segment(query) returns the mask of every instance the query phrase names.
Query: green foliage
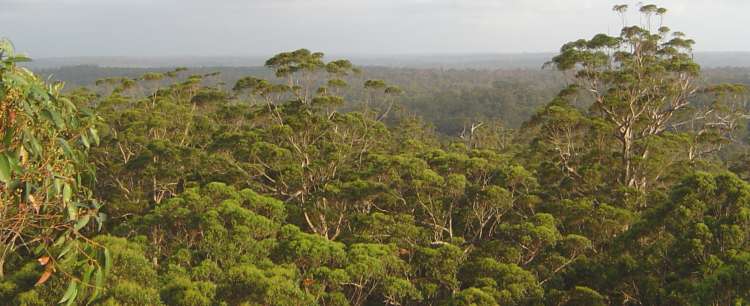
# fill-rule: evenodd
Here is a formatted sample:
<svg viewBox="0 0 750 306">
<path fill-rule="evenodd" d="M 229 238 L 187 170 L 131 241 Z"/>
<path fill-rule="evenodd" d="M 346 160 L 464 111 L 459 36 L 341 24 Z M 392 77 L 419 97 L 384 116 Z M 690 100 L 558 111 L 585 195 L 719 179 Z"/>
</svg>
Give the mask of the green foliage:
<svg viewBox="0 0 750 306">
<path fill-rule="evenodd" d="M 462 269 L 462 281 L 472 287 L 476 288 L 493 297 L 496 303 L 500 305 L 525 305 L 541 299 L 543 295 L 543 290 L 533 275 L 529 272 L 513 264 L 503 264 L 489 258 L 481 258 L 466 264 Z"/>
<path fill-rule="evenodd" d="M 648 20 L 647 27 L 625 26 L 619 36 L 597 35 L 589 40 L 581 39 L 564 45 L 550 64 L 563 71 L 571 71 L 575 78 L 576 86 L 561 93 L 561 99 L 568 98 L 580 89 L 581 93 L 593 101 L 586 118 L 597 123 L 586 130 L 589 123 L 583 120 L 582 116 L 558 107 L 548 109 L 549 114 L 540 114 L 539 120 L 548 122 L 542 126 L 550 133 L 545 140 L 556 151 L 571 180 L 583 180 L 584 176 L 578 169 L 579 158 L 587 155 L 586 149 L 575 145 L 581 134 L 590 133 L 603 128 L 611 131 L 610 139 L 604 138 L 601 146 L 597 144 L 594 148 L 613 152 L 617 160 L 615 176 L 608 179 L 618 181 L 624 187 L 622 196 L 627 204 L 643 205 L 642 199 L 635 199 L 658 181 L 664 174 L 663 168 L 676 160 L 670 154 L 672 150 L 659 150 L 653 149 L 670 146 L 662 143 L 669 135 L 668 128 L 682 125 L 680 117 L 690 114 L 690 100 L 697 90 L 696 80 L 701 68 L 693 61 L 692 48 L 694 41 L 677 37 L 669 38 L 669 32 L 651 33 L 650 28 L 650 16 L 658 11 L 660 15 L 667 12 L 654 5 L 644 5 L 640 10 Z M 614 11 L 623 12 L 627 7 L 617 5 Z M 689 159 L 693 159 L 693 154 L 688 154 Z M 704 131 L 694 131 L 700 135 Z"/>
<path fill-rule="evenodd" d="M 159 286 L 158 282 L 157 273 L 146 257 L 144 247 L 136 243 L 127 240 L 123 238 L 108 236 L 100 236 L 93 239 L 106 247 L 112 255 L 112 269 L 106 277 L 106 282 L 109 286 L 102 293 L 98 301 L 105 305 L 160 305 L 161 302 L 158 291 Z"/>
<path fill-rule="evenodd" d="M 693 42 L 662 27 L 657 34 L 650 31 L 651 16 L 663 17 L 667 10 L 643 4 L 644 27 L 625 27 L 619 36 L 600 35 L 566 44 L 552 62 L 560 70 L 572 71 L 575 80 L 516 130 L 480 117 L 465 121 L 459 137 L 440 136 L 428 123 L 398 110 L 411 94 L 380 75 L 365 75 L 348 60 L 326 61 L 324 54 L 303 49 L 278 54 L 266 62 L 268 80 L 253 76 L 240 77 L 228 91 L 215 72 L 187 72 L 185 68 L 100 80 L 97 88 L 75 90 L 63 95 L 13 63 L 24 59 L 3 53 L 0 117 L 4 143 L 0 150 L 0 188 L 17 191 L 0 195 L 11 212 L 22 211 L 33 218 L 47 213 L 20 237 L 29 244 L 12 244 L 3 258 L 10 273 L 0 278 L 0 300 L 11 305 L 91 304 L 104 305 L 740 305 L 750 301 L 750 185 L 744 181 L 747 145 L 736 139 L 744 126 L 746 89 L 738 84 L 707 86 L 698 91 L 699 70 L 689 55 Z M 470 96 L 483 101 L 533 91 L 514 82 L 458 94 L 451 85 L 435 94 L 449 100 Z M 100 207 L 111 216 L 102 236 L 86 239 L 101 223 Z M 613 9 L 623 15 L 628 7 L 619 5 Z M 92 106 L 103 120 L 86 110 Z M 102 208 L 93 198 L 107 201 Z"/>
<path fill-rule="evenodd" d="M 24 266 L 23 262 L 36 257 L 45 270 L 37 272 L 38 285 L 42 285 L 55 273 L 70 281 L 60 303 L 72 304 L 76 299 L 88 296 L 95 297 L 103 284 L 100 279 L 91 280 L 92 273 L 101 274 L 108 268 L 107 252 L 102 246 L 86 238 L 87 229 L 95 229 L 94 224 L 103 222 L 105 217 L 99 211 L 101 204 L 94 199 L 89 188 L 94 179 L 94 170 L 87 158 L 89 147 L 100 143 L 96 127 L 99 117 L 61 94 L 62 84 L 48 85 L 27 69 L 16 66 L 17 62 L 28 61 L 24 56 L 15 54 L 9 41 L 1 40 L 0 45 L 0 132 L 2 139 L 0 150 L 0 278 L 4 277 L 9 258 L 22 256 L 23 260 L 14 262 L 10 270 Z M 17 297 L 25 303 L 36 299 L 37 294 L 30 293 Z"/>
</svg>

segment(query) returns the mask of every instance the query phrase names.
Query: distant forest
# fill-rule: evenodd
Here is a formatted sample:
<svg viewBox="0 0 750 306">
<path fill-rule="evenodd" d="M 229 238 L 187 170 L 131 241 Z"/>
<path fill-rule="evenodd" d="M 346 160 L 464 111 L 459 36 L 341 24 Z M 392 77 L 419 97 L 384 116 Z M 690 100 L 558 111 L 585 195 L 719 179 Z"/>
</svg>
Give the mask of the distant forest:
<svg viewBox="0 0 750 306">
<path fill-rule="evenodd" d="M 404 93 L 397 98 L 397 104 L 403 111 L 420 117 L 433 125 L 442 134 L 457 136 L 473 121 L 481 121 L 498 123 L 510 128 L 517 128 L 543 106 L 567 85 L 566 77 L 558 72 L 550 69 L 543 69 L 540 64 L 537 68 L 511 69 L 449 69 L 427 68 L 402 68 L 367 66 L 362 67 L 363 74 L 349 78 L 354 82 L 369 79 L 379 79 L 386 80 L 402 89 Z M 122 68 L 81 65 L 39 70 L 40 74 L 48 78 L 65 82 L 67 90 L 83 86 L 93 86 L 97 80 L 116 77 L 135 78 L 149 72 L 165 72 L 175 68 Z M 230 85 L 243 77 L 273 78 L 273 71 L 264 67 L 203 67 L 189 69 L 197 74 L 221 73 L 206 82 L 228 91 L 232 90 Z M 704 68 L 701 79 L 705 84 L 720 83 L 736 83 L 750 85 L 750 67 Z M 355 101 L 363 95 L 363 91 L 351 90 L 347 101 Z"/>
<path fill-rule="evenodd" d="M 370 67 L 411 68 L 426 69 L 474 69 L 487 70 L 538 69 L 546 62 L 556 54 L 552 52 L 548 53 L 534 53 L 467 54 L 420 54 L 398 55 L 361 55 L 329 54 L 330 57 L 341 58 L 346 58 L 359 65 Z M 109 56 L 107 57 L 74 57 L 40 58 L 24 65 L 35 70 L 50 69 L 71 66 L 92 65 L 106 67 L 150 68 L 167 67 L 263 67 L 265 56 L 205 57 L 147 57 Z M 697 52 L 693 54 L 696 61 L 705 68 L 738 67 L 750 67 L 750 52 Z"/>
</svg>

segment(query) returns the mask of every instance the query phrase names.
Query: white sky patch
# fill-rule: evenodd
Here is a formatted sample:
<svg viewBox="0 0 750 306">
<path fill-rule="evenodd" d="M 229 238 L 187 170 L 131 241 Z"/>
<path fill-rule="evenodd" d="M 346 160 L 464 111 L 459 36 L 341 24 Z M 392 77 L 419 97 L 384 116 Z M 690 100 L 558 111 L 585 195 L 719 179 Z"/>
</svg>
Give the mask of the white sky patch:
<svg viewBox="0 0 750 306">
<path fill-rule="evenodd" d="M 38 57 L 101 55 L 149 56 L 190 55 L 268 55 L 281 51 L 303 47 L 338 54 L 473 53 L 552 52 L 570 40 L 590 37 L 597 33 L 618 33 L 621 20 L 611 9 L 613 5 L 625 2 L 632 6 L 627 20 L 638 22 L 636 1 L 585 0 L 211 0 L 0 0 L 0 36 L 11 38 L 19 50 Z M 749 0 L 661 0 L 653 2 L 670 10 L 665 20 L 667 26 L 686 33 L 698 42 L 696 51 L 750 51 L 750 43 L 744 30 L 750 23 L 745 16 L 750 8 Z"/>
</svg>

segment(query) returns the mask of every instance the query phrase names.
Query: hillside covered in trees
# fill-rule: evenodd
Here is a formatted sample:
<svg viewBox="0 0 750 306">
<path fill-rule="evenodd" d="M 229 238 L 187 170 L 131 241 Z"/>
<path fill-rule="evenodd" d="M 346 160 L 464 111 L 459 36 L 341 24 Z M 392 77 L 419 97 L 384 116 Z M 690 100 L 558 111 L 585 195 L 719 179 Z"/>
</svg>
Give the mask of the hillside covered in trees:
<svg viewBox="0 0 750 306">
<path fill-rule="evenodd" d="M 103 76 L 89 86 L 69 87 L 47 81 L 18 64 L 30 60 L 16 53 L 8 40 L 0 44 L 0 305 L 11 305 L 457 305 L 750 305 L 750 161 L 747 72 L 742 69 L 702 70 L 692 57 L 693 40 L 660 24 L 667 9 L 648 4 L 640 7 L 645 25 L 624 27 L 618 36 L 599 35 L 565 44 L 541 72 L 457 70 L 444 73 L 421 69 L 359 68 L 347 59 L 327 59 L 323 53 L 303 49 L 277 54 L 249 76 L 181 68 L 146 72 L 126 68 L 118 77 Z M 627 6 L 615 6 L 615 12 L 625 13 Z"/>
<path fill-rule="evenodd" d="M 396 108 L 401 112 L 419 117 L 434 127 L 438 133 L 455 137 L 473 122 L 495 122 L 509 128 L 518 128 L 567 85 L 567 81 L 563 75 L 551 69 L 541 69 L 541 64 L 533 68 L 519 69 L 472 69 L 402 68 L 367 66 L 360 67 L 363 73 L 345 78 L 350 83 L 345 102 L 350 110 L 363 99 L 364 91 L 363 82 L 368 79 L 386 80 L 391 84 L 402 89 L 403 93 L 395 97 Z M 65 82 L 67 91 L 84 86 L 97 92 L 96 81 L 120 77 L 136 78 L 150 72 L 167 73 L 175 68 L 119 68 L 85 65 L 38 70 L 40 75 Z M 240 79 L 247 76 L 265 79 L 273 78 L 273 72 L 263 67 L 192 67 L 190 74 L 205 74 L 220 73 L 204 84 L 227 90 Z M 701 84 L 732 83 L 750 85 L 750 68 L 744 67 L 703 68 L 700 80 Z"/>
</svg>

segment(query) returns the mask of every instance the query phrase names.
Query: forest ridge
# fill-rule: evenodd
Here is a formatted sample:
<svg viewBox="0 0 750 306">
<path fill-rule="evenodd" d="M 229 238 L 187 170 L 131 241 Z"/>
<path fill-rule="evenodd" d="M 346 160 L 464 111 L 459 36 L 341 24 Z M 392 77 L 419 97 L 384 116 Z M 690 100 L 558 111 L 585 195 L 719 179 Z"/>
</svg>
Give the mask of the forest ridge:
<svg viewBox="0 0 750 306">
<path fill-rule="evenodd" d="M 555 74 L 517 71 L 498 80 L 482 71 L 462 70 L 439 76 L 424 70 L 361 69 L 346 59 L 328 59 L 323 53 L 302 49 L 275 54 L 255 74 L 227 78 L 220 72 L 180 68 L 98 78 L 91 86 L 69 87 L 46 80 L 20 64 L 30 61 L 5 40 L 0 43 L 0 304 L 9 305 L 493 305 L 750 305 L 750 183 L 747 84 L 719 80 L 743 80 L 742 71 L 704 72 L 691 54 L 695 41 L 663 24 L 667 9 L 650 5 L 617 5 L 612 10 L 623 17 L 629 9 L 641 13 L 640 25 L 626 24 L 617 36 L 601 34 L 567 43 L 544 66 Z M 102 71 L 79 66 L 90 75 Z"/>
</svg>

